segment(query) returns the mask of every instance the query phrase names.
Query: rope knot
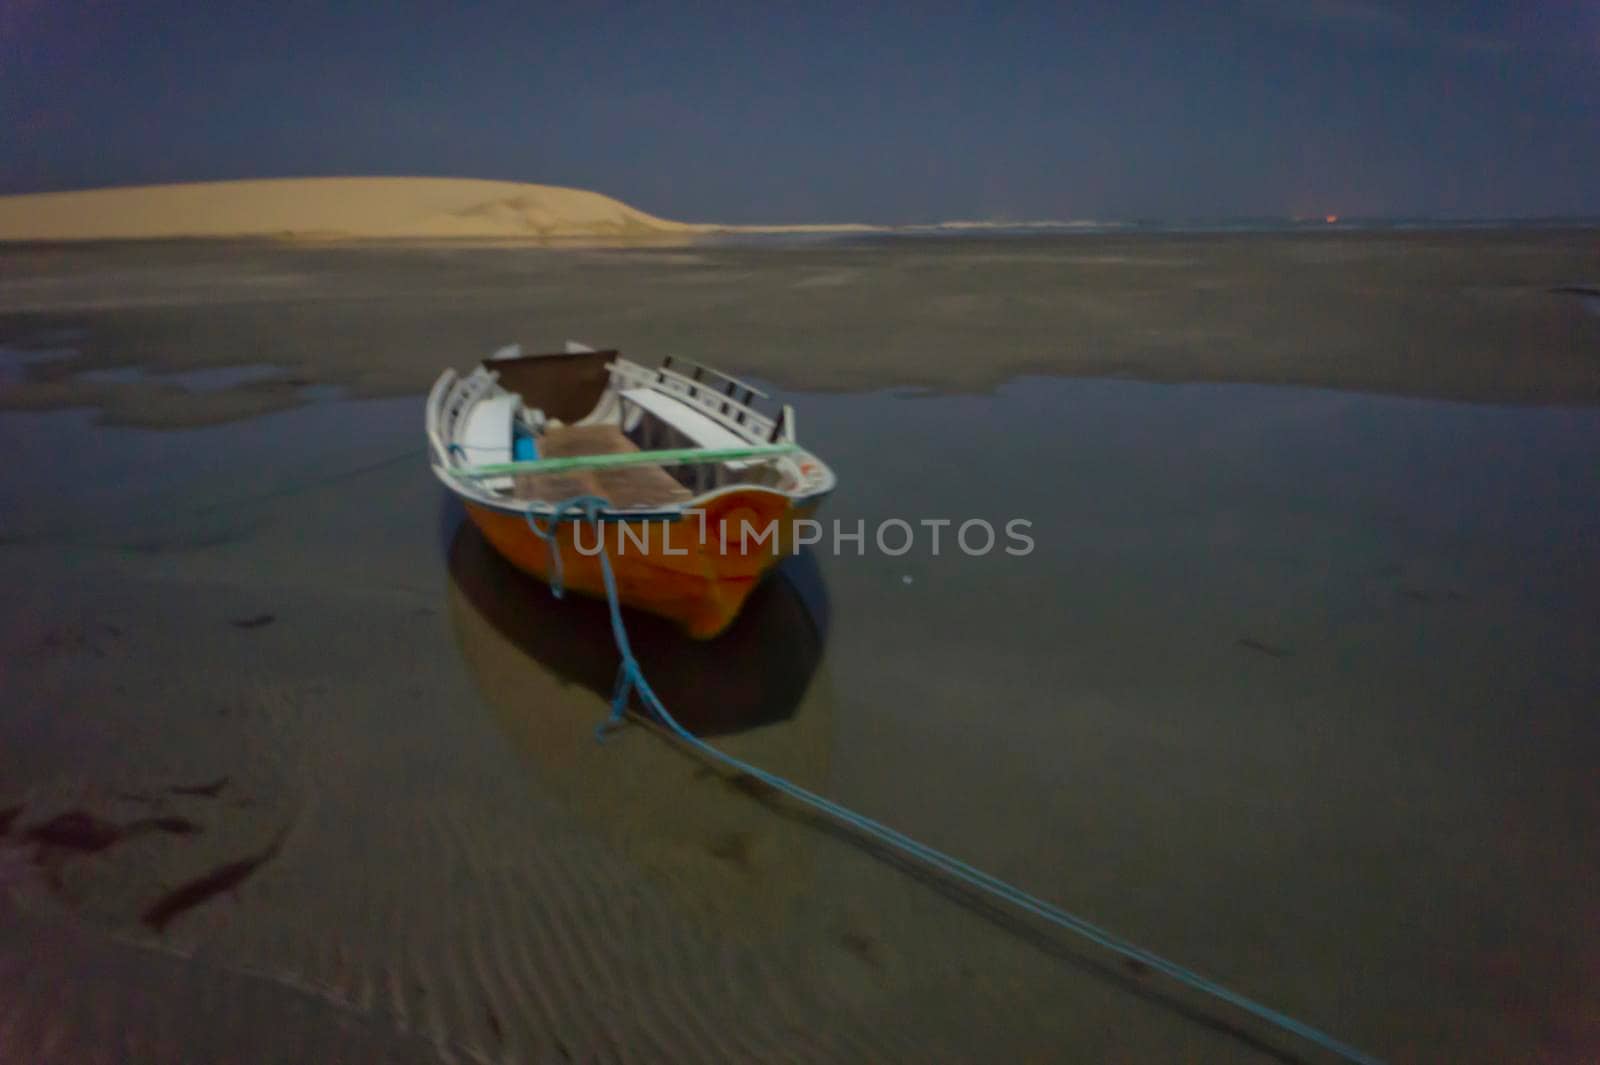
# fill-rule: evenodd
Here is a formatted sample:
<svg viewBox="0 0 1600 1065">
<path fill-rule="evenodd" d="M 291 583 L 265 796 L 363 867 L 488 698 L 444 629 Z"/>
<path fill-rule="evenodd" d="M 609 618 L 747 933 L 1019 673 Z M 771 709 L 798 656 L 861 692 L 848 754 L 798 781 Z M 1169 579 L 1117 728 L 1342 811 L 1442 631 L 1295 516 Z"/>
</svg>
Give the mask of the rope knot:
<svg viewBox="0 0 1600 1065">
<path fill-rule="evenodd" d="M 562 556 L 556 537 L 562 524 L 568 522 L 590 521 L 598 525 L 601 513 L 610 505 L 605 499 L 592 495 L 571 497 L 557 504 L 549 516 L 547 528 L 541 528 L 533 510 L 524 511 L 524 518 L 530 530 L 541 540 L 545 542 L 551 556 L 551 571 L 548 583 L 556 599 L 564 598 L 565 589 Z M 610 583 L 609 560 L 605 558 L 602 533 L 601 542 L 603 567 Z"/>
</svg>

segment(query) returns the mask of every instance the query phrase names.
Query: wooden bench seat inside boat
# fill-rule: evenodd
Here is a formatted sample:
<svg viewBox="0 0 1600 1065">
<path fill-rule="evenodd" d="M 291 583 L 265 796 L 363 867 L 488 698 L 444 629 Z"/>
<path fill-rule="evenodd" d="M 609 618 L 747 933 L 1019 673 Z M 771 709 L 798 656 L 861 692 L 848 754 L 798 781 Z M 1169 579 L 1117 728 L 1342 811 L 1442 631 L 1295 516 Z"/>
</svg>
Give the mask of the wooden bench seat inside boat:
<svg viewBox="0 0 1600 1065">
<path fill-rule="evenodd" d="M 693 496 L 690 490 L 660 466 L 637 466 L 617 469 L 589 470 L 555 474 L 526 474 L 515 477 L 514 495 L 517 499 L 556 502 L 582 495 L 598 495 L 619 508 L 662 506 L 685 502 Z M 538 442 L 540 458 L 552 458 L 637 452 L 639 448 L 614 425 L 548 426 Z"/>
</svg>

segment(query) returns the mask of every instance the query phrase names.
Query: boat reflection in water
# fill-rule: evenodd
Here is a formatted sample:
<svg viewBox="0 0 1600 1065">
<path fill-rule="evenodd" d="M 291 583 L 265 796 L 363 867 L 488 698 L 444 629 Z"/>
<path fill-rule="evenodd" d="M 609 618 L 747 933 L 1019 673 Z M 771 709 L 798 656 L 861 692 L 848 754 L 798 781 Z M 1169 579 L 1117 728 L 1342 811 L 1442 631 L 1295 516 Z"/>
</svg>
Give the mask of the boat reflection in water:
<svg viewBox="0 0 1600 1065">
<path fill-rule="evenodd" d="M 805 891 L 812 874 L 814 838 L 808 830 L 751 798 L 761 792 L 747 779 L 733 778 L 645 728 L 627 725 L 598 744 L 594 730 L 606 717 L 618 662 L 606 603 L 575 596 L 558 601 L 547 586 L 505 562 L 470 524 L 462 524 L 449 547 L 449 610 L 461 653 L 496 720 L 533 766 L 534 788 L 543 797 L 569 806 L 574 817 L 634 861 L 674 886 L 685 905 L 763 926 Z M 637 659 L 654 690 L 680 723 L 730 754 L 814 789 L 825 788 L 831 741 L 831 691 L 820 665 L 828 627 L 826 593 L 813 556 L 803 553 L 787 560 L 752 593 L 740 615 L 722 635 L 708 642 L 691 639 L 673 622 L 628 609 L 623 615 Z"/>
</svg>

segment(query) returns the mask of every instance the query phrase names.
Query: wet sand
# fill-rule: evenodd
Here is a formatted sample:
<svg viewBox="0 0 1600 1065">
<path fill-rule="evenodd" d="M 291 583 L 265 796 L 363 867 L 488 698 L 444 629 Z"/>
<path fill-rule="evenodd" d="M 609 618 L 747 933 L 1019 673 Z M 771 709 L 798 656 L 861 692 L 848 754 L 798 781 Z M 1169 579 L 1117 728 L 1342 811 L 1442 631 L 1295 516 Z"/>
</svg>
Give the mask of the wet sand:
<svg viewBox="0 0 1600 1065">
<path fill-rule="evenodd" d="M 985 391 L 1019 374 L 1292 384 L 1487 402 L 1592 403 L 1600 400 L 1600 320 L 1570 288 L 1600 281 L 1600 239 L 1594 229 L 1448 232 L 1077 235 L 1050 237 L 913 237 L 704 243 L 676 248 L 550 249 L 522 246 L 363 244 L 323 246 L 188 242 L 0 247 L 0 346 L 34 348 L 67 344 L 83 353 L 78 361 L 41 364 L 0 394 L 0 405 L 13 409 L 98 404 L 115 423 L 158 425 L 205 423 L 293 405 L 301 382 L 340 386 L 361 397 L 424 392 L 443 364 L 462 365 L 513 340 L 538 350 L 573 337 L 652 361 L 673 353 L 798 389 L 836 391 L 919 385 L 941 391 Z M 260 362 L 283 367 L 283 377 L 195 401 L 153 380 L 121 391 L 74 378 L 80 370 L 138 365 L 153 371 Z"/>
<path fill-rule="evenodd" d="M 342 377 L 337 357 L 304 384 L 281 382 L 290 409 L 200 429 L 131 429 L 113 406 L 0 414 L 0 445 L 23 460 L 0 479 L 0 680 L 0 1045 L 29 1061 L 238 1060 L 943 1060 L 1316 1061 L 1307 1050 L 1077 942 L 995 912 L 739 785 L 635 727 L 596 744 L 612 662 L 596 603 L 557 603 L 488 553 L 421 464 L 419 396 L 340 401 L 311 383 L 405 390 L 403 359 L 388 384 Z M 842 474 L 826 518 L 1029 518 L 1039 548 L 1028 558 L 819 553 L 767 588 L 723 641 L 687 647 L 666 627 L 631 619 L 646 667 L 674 706 L 713 708 L 700 722 L 718 742 L 1393 1062 L 1582 1060 L 1600 1041 L 1590 997 L 1599 951 L 1595 692 L 1600 690 L 1600 507 L 1591 488 L 1600 417 L 1523 364 L 1552 405 L 1467 404 L 1290 388 L 1021 377 L 984 394 L 936 395 L 920 389 L 793 395 L 806 435 Z M 193 336 L 174 348 L 113 355 L 92 339 L 129 308 L 28 317 L 29 327 L 77 331 L 83 355 L 18 365 L 23 392 L 36 371 L 140 365 L 93 388 L 155 388 L 230 404 L 263 388 L 262 374 L 161 380 L 158 373 L 227 362 L 302 369 L 238 333 L 217 353 L 207 315 L 240 313 L 196 298 Z M 200 274 L 144 272 L 128 259 L 129 285 L 203 286 Z"/>
</svg>

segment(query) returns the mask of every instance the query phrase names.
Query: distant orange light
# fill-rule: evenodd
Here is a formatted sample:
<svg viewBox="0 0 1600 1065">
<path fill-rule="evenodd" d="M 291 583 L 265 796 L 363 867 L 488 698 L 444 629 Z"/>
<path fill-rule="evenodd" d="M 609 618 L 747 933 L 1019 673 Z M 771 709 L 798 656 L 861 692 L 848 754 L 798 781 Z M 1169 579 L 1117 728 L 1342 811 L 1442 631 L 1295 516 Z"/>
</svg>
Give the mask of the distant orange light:
<svg viewBox="0 0 1600 1065">
<path fill-rule="evenodd" d="M 1333 224 L 1339 221 L 1339 216 L 1335 214 L 1329 214 L 1324 217 L 1325 224 Z"/>
</svg>

